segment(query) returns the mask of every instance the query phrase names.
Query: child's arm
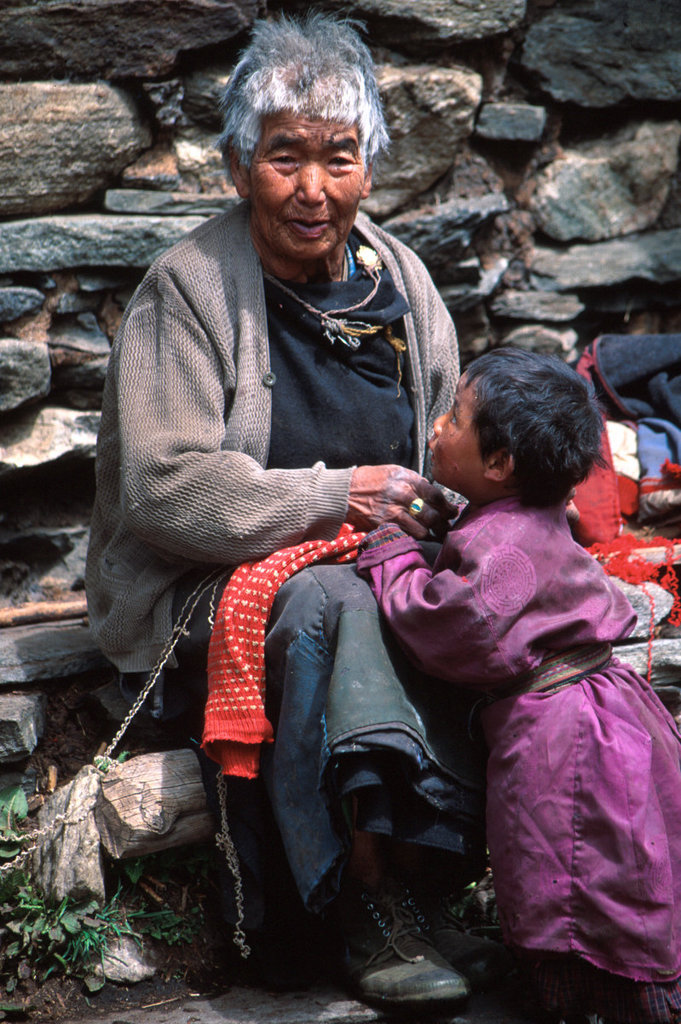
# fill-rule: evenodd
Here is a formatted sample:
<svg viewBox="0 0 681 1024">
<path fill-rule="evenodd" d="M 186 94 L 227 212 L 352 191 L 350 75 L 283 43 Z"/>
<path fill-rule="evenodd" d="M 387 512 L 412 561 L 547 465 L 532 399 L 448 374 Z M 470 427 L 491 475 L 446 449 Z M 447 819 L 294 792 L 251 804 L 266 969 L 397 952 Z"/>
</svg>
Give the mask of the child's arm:
<svg viewBox="0 0 681 1024">
<path fill-rule="evenodd" d="M 394 524 L 385 524 L 365 537 L 357 564 L 358 573 L 369 582 L 376 599 L 393 632 L 411 660 L 427 674 L 469 685 L 489 685 L 491 680 L 503 678 L 514 673 L 501 654 L 486 615 L 469 580 L 451 567 L 453 560 L 447 558 L 447 542 L 436 572 L 427 562 L 417 542 L 405 534 Z M 450 567 L 440 567 L 448 561 Z"/>
</svg>

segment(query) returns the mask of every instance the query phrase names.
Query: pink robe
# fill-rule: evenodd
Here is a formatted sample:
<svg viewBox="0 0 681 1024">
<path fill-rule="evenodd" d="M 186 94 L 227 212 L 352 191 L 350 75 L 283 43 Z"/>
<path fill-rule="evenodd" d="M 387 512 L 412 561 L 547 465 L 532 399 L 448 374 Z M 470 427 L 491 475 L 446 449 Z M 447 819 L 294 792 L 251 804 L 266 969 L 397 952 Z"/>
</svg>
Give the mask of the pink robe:
<svg viewBox="0 0 681 1024">
<path fill-rule="evenodd" d="M 487 813 L 488 842 L 504 939 L 514 949 L 533 956 L 576 954 L 602 969 L 640 981 L 669 981 L 681 975 L 681 741 L 675 723 L 647 682 L 615 657 L 605 669 L 550 693 L 535 692 L 490 701 L 481 714 L 489 749 Z M 463 515 L 448 534 L 432 570 L 415 542 L 405 534 L 362 553 L 357 568 L 367 578 L 392 629 L 412 661 L 427 673 L 492 695 L 516 676 L 538 666 L 546 656 L 581 644 L 624 639 L 635 625 L 635 615 L 629 603 L 591 555 L 573 540 L 563 508 L 529 509 L 512 497 Z"/>
</svg>

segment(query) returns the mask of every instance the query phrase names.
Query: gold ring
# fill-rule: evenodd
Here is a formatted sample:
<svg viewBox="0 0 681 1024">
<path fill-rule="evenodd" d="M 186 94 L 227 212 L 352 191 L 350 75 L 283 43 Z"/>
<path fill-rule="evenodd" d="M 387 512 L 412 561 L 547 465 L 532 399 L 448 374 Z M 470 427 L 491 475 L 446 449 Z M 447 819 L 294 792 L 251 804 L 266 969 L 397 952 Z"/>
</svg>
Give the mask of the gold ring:
<svg viewBox="0 0 681 1024">
<path fill-rule="evenodd" d="M 425 503 L 422 498 L 418 497 L 412 501 L 407 510 L 410 516 L 417 518 L 423 509 Z"/>
</svg>

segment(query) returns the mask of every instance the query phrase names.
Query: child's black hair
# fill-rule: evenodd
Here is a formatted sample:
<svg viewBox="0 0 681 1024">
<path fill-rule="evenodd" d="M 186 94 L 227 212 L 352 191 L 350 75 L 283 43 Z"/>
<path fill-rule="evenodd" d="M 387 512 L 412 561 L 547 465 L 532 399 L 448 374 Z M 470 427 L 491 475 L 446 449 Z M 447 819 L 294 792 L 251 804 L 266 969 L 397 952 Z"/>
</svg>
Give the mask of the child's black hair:
<svg viewBox="0 0 681 1024">
<path fill-rule="evenodd" d="M 595 463 L 602 464 L 601 441 L 603 419 L 592 385 L 559 358 L 504 346 L 476 358 L 466 369 L 466 381 L 475 388 L 475 407 L 473 419 L 483 459 L 503 447 L 513 456 L 515 476 L 523 504 L 535 506 L 547 506 L 566 499 L 572 488 L 586 477 Z"/>
</svg>

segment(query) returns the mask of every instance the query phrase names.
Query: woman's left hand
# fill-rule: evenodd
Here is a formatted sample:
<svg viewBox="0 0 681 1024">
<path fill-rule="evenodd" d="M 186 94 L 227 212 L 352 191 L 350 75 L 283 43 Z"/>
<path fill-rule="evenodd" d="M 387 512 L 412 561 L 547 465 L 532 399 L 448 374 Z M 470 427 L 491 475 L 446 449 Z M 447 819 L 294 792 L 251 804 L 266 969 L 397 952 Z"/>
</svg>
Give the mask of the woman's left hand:
<svg viewBox="0 0 681 1024">
<path fill-rule="evenodd" d="M 433 536 L 441 537 L 446 530 L 448 521 L 456 512 L 455 507 L 450 504 L 441 490 L 413 471 L 396 465 L 360 466 L 353 471 L 349 495 L 347 519 L 356 528 L 368 531 L 385 522 L 396 522 L 405 532 L 420 540 Z"/>
</svg>

